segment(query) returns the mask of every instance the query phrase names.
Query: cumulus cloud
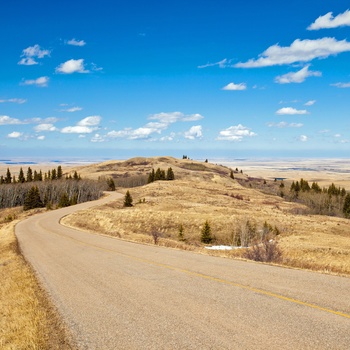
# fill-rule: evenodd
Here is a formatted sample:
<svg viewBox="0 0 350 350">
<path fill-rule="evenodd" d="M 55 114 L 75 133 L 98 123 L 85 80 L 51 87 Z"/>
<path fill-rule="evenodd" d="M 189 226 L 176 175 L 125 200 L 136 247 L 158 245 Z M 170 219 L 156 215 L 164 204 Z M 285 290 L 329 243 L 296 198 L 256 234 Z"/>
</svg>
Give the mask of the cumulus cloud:
<svg viewBox="0 0 350 350">
<path fill-rule="evenodd" d="M 76 124 L 79 126 L 95 126 L 99 125 L 100 122 L 102 118 L 99 116 L 90 116 L 83 119 Z"/>
<path fill-rule="evenodd" d="M 209 67 L 218 66 L 220 68 L 224 68 L 228 66 L 230 62 L 230 60 L 227 60 L 226 58 L 218 62 L 214 63 L 208 63 L 203 65 L 197 66 L 199 67 L 196 67 L 200 69 Z"/>
<path fill-rule="evenodd" d="M 99 134 L 95 134 L 91 139 L 90 141 L 94 143 L 98 143 L 106 141 L 105 140 L 105 138 Z"/>
<path fill-rule="evenodd" d="M 34 127 L 34 130 L 37 132 L 43 132 L 48 131 L 46 132 L 56 131 L 57 129 L 53 124 L 47 123 L 42 123 L 44 124 L 40 124 Z"/>
<path fill-rule="evenodd" d="M 83 40 L 77 40 L 74 38 L 72 39 L 67 41 L 67 44 L 70 45 L 75 46 L 79 46 L 81 47 L 86 45 L 86 42 Z"/>
<path fill-rule="evenodd" d="M 39 141 L 45 140 L 45 136 L 43 135 L 41 135 L 37 137 L 37 140 L 41 140 Z"/>
<path fill-rule="evenodd" d="M 301 123 L 288 123 L 284 121 L 276 123 L 275 122 L 271 122 L 267 124 L 269 128 L 270 127 L 285 128 L 298 128 L 303 127 L 303 124 Z"/>
<path fill-rule="evenodd" d="M 292 107 L 284 107 L 276 111 L 276 114 L 281 115 L 302 115 L 309 114 L 307 110 L 298 110 Z"/>
<path fill-rule="evenodd" d="M 316 100 L 310 100 L 308 101 L 303 105 L 307 106 L 311 106 L 315 104 L 316 102 Z"/>
<path fill-rule="evenodd" d="M 0 115 L 0 125 L 7 125 L 22 124 L 22 123 L 19 119 L 8 117 L 10 116 Z"/>
<path fill-rule="evenodd" d="M 80 59 L 74 60 L 76 59 L 71 59 L 61 64 L 57 67 L 56 68 L 56 72 L 59 73 L 65 74 L 80 73 L 89 73 L 89 70 L 86 70 L 84 64 L 84 59 Z"/>
<path fill-rule="evenodd" d="M 313 23 L 306 29 L 310 30 L 314 30 L 325 29 L 340 27 L 345 26 L 350 26 L 350 13 L 349 9 L 342 13 L 340 14 L 335 17 L 333 16 L 333 12 L 329 12 L 326 14 L 317 18 L 314 23 Z"/>
<path fill-rule="evenodd" d="M 12 98 L 10 99 L 0 99 L 0 103 L 12 103 L 23 104 L 27 102 L 27 100 L 26 99 L 16 98 Z"/>
<path fill-rule="evenodd" d="M 246 90 L 247 88 L 246 84 L 244 83 L 242 83 L 236 84 L 232 82 L 222 88 L 222 90 L 233 91 L 237 91 Z"/>
<path fill-rule="evenodd" d="M 257 135 L 257 134 L 253 132 L 248 128 L 240 124 L 239 124 L 235 126 L 232 126 L 224 130 L 220 131 L 219 135 L 217 139 L 219 140 L 236 141 L 241 141 L 245 137 L 252 137 Z"/>
<path fill-rule="evenodd" d="M 308 65 L 296 72 L 292 72 L 279 76 L 275 77 L 275 82 L 281 84 L 296 83 L 300 83 L 304 82 L 306 78 L 311 77 L 313 76 L 318 77 L 322 76 L 322 73 L 318 71 L 310 71 L 309 69 L 309 65 Z"/>
<path fill-rule="evenodd" d="M 258 59 L 251 59 L 246 62 L 239 62 L 234 66 L 238 68 L 251 68 L 291 64 L 297 62 L 308 62 L 318 58 L 326 58 L 332 55 L 336 55 L 340 53 L 350 51 L 350 43 L 345 40 L 338 41 L 334 38 L 326 37 L 320 39 L 312 40 L 306 39 L 304 40 L 296 39 L 290 46 L 282 47 L 277 44 L 271 46 L 261 54 L 260 54 Z"/>
<path fill-rule="evenodd" d="M 305 135 L 300 135 L 299 140 L 302 142 L 307 142 L 308 141 L 308 137 Z"/>
<path fill-rule="evenodd" d="M 185 132 L 184 137 L 188 139 L 192 140 L 200 138 L 202 138 L 203 134 L 202 133 L 202 126 L 198 125 L 196 126 L 192 126 L 189 130 Z"/>
<path fill-rule="evenodd" d="M 22 59 L 17 63 L 20 65 L 34 65 L 38 64 L 37 60 L 35 59 L 40 59 L 45 57 L 46 56 L 50 56 L 50 52 L 49 50 L 41 49 L 41 47 L 37 44 L 33 46 L 31 46 L 23 50 L 21 55 Z"/>
<path fill-rule="evenodd" d="M 87 134 L 92 133 L 98 129 L 98 126 L 101 120 L 101 116 L 90 116 L 81 120 L 74 126 L 68 126 L 61 129 L 61 133 L 68 133 Z"/>
<path fill-rule="evenodd" d="M 35 79 L 31 80 L 24 80 L 22 83 L 22 85 L 34 85 L 38 87 L 48 87 L 49 77 L 45 76 Z"/>
<path fill-rule="evenodd" d="M 331 84 L 331 86 L 334 86 L 338 88 L 350 88 L 350 82 L 346 83 L 339 82 L 337 83 Z"/>
<path fill-rule="evenodd" d="M 24 133 L 17 132 L 15 131 L 7 135 L 8 138 L 16 138 L 16 139 L 21 137 L 23 134 Z"/>
</svg>

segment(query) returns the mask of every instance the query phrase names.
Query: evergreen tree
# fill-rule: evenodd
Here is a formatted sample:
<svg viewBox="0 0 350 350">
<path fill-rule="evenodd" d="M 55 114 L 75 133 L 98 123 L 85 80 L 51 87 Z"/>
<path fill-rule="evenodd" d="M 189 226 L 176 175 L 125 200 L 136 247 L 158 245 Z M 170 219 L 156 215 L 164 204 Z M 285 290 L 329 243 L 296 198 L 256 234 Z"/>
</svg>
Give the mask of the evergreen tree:
<svg viewBox="0 0 350 350">
<path fill-rule="evenodd" d="M 345 196 L 343 208 L 343 212 L 345 217 L 348 218 L 350 217 L 350 195 L 349 193 Z"/>
<path fill-rule="evenodd" d="M 108 191 L 115 191 L 116 187 L 115 188 L 115 183 L 112 177 L 109 177 L 107 180 Z"/>
<path fill-rule="evenodd" d="M 79 180 L 79 177 L 77 171 L 75 171 L 73 175 L 73 179 L 75 180 Z"/>
<path fill-rule="evenodd" d="M 234 179 L 234 173 L 232 169 L 230 172 L 230 178 L 233 179 Z"/>
<path fill-rule="evenodd" d="M 20 183 L 24 183 L 25 181 L 24 173 L 22 168 L 21 166 L 18 177 L 18 182 Z"/>
<path fill-rule="evenodd" d="M 51 174 L 51 179 L 53 180 L 57 180 L 57 174 L 56 169 L 52 169 Z"/>
<path fill-rule="evenodd" d="M 170 181 L 175 179 L 174 173 L 171 167 L 169 168 L 168 168 L 166 177 L 167 178 L 165 179 Z"/>
<path fill-rule="evenodd" d="M 64 208 L 62 207 L 67 207 L 71 205 L 71 202 L 70 202 L 68 194 L 66 192 L 62 194 L 59 201 L 58 206 L 59 207 Z"/>
<path fill-rule="evenodd" d="M 43 207 L 43 204 L 40 197 L 40 193 L 38 187 L 33 185 L 27 193 L 24 201 L 24 205 L 23 209 L 26 210 Z"/>
<path fill-rule="evenodd" d="M 60 164 L 57 168 L 57 179 L 61 179 L 63 175 L 62 168 Z"/>
<path fill-rule="evenodd" d="M 2 174 L 0 177 L 0 184 L 4 184 L 5 182 L 5 180 Z"/>
<path fill-rule="evenodd" d="M 148 177 L 148 183 L 154 182 L 155 180 L 155 172 L 153 168 Z"/>
<path fill-rule="evenodd" d="M 33 180 L 33 173 L 31 168 L 29 167 L 28 166 L 27 172 L 27 176 L 26 181 L 28 182 L 32 182 Z"/>
<path fill-rule="evenodd" d="M 129 191 L 130 190 L 128 190 L 125 195 L 124 200 L 124 207 L 131 207 L 134 205 L 132 204 L 133 200 L 132 197 Z"/>
<path fill-rule="evenodd" d="M 158 168 L 155 173 L 154 180 L 155 181 L 161 180 L 162 174 L 161 175 L 161 170 L 162 169 Z"/>
<path fill-rule="evenodd" d="M 12 176 L 10 171 L 8 167 L 7 169 L 7 174 L 6 172 L 5 182 L 6 184 L 10 184 L 12 180 Z"/>
<path fill-rule="evenodd" d="M 201 242 L 205 244 L 210 244 L 213 240 L 213 238 L 211 232 L 211 228 L 209 223 L 208 220 L 204 223 L 204 225 L 201 232 Z"/>
</svg>

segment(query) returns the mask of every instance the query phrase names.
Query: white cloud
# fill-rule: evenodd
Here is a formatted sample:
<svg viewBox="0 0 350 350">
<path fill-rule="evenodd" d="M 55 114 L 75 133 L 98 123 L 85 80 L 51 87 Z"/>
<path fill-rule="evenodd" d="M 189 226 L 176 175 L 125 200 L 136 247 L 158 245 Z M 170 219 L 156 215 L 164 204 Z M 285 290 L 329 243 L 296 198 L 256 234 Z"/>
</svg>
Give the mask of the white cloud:
<svg viewBox="0 0 350 350">
<path fill-rule="evenodd" d="M 84 63 L 84 59 L 80 59 L 76 60 L 72 59 L 61 64 L 56 68 L 56 72 L 64 74 L 81 73 L 89 73 L 89 71 L 87 70 L 85 70 Z"/>
<path fill-rule="evenodd" d="M 48 131 L 48 132 L 52 131 L 56 131 L 57 129 L 53 124 L 47 123 L 42 123 L 44 124 L 40 124 L 34 127 L 34 130 L 37 132 L 41 132 Z"/>
<path fill-rule="evenodd" d="M 218 62 L 214 63 L 209 63 L 202 65 L 198 66 L 197 68 L 201 69 L 204 68 L 210 67 L 217 66 L 221 68 L 223 68 L 227 67 L 227 66 L 230 62 L 230 60 L 227 60 L 226 58 Z"/>
<path fill-rule="evenodd" d="M 97 129 L 85 126 L 81 126 L 75 125 L 77 126 L 68 126 L 61 129 L 61 133 L 75 133 L 80 134 L 91 133 Z"/>
<path fill-rule="evenodd" d="M 223 86 L 222 90 L 235 91 L 239 91 L 246 90 L 247 88 L 246 84 L 244 83 L 242 83 L 236 84 L 232 82 L 230 83 L 224 87 Z"/>
<path fill-rule="evenodd" d="M 83 119 L 76 124 L 79 126 L 95 126 L 99 125 L 100 122 L 102 118 L 99 116 L 90 116 Z"/>
<path fill-rule="evenodd" d="M 202 133 L 202 126 L 198 125 L 196 126 L 192 126 L 189 130 L 185 132 L 184 137 L 188 139 L 193 140 L 197 138 L 202 138 L 203 134 Z"/>
<path fill-rule="evenodd" d="M 303 124 L 301 123 L 288 123 L 284 121 L 277 123 L 273 122 L 267 123 L 268 127 L 286 128 L 298 128 L 303 127 Z"/>
<path fill-rule="evenodd" d="M 73 38 L 73 39 L 67 41 L 68 46 L 69 45 L 76 46 L 85 46 L 86 44 L 87 43 L 83 40 L 80 40 L 80 41 Z"/>
<path fill-rule="evenodd" d="M 316 100 L 310 100 L 308 101 L 303 105 L 307 106 L 311 106 L 315 104 L 316 102 Z"/>
<path fill-rule="evenodd" d="M 32 80 L 25 80 L 20 84 L 25 85 L 34 85 L 38 87 L 48 87 L 49 77 L 45 76 Z"/>
<path fill-rule="evenodd" d="M 276 111 L 276 114 L 281 115 L 302 115 L 309 114 L 307 110 L 298 110 L 294 108 L 290 107 L 284 107 Z"/>
<path fill-rule="evenodd" d="M 74 112 L 83 110 L 83 108 L 81 107 L 75 106 L 77 107 L 66 108 L 68 109 L 63 109 L 60 111 L 64 112 L 68 112 L 72 113 Z"/>
<path fill-rule="evenodd" d="M 18 119 L 9 117 L 9 116 L 2 115 L 2 117 L 0 114 L 0 125 L 7 125 L 22 124 L 22 122 Z"/>
<path fill-rule="evenodd" d="M 326 58 L 332 55 L 336 55 L 340 53 L 350 51 L 350 43 L 345 40 L 338 41 L 334 38 L 327 37 L 319 39 L 313 40 L 306 39 L 304 40 L 296 39 L 290 46 L 282 47 L 277 44 L 271 46 L 261 54 L 260 54 L 258 59 L 251 59 L 246 62 L 240 62 L 235 65 L 235 67 L 242 68 L 251 68 L 291 64 L 297 62 L 308 62 L 317 58 Z"/>
<path fill-rule="evenodd" d="M 318 71 L 310 71 L 309 69 L 309 65 L 308 65 L 296 72 L 291 72 L 281 76 L 277 76 L 275 79 L 275 82 L 281 84 L 296 83 L 300 83 L 304 82 L 307 77 L 311 77 L 313 76 L 318 77 L 322 76 L 322 73 Z"/>
<path fill-rule="evenodd" d="M 99 116 L 90 116 L 81 120 L 74 126 L 68 126 L 61 129 L 61 133 L 68 133 L 87 134 L 92 133 L 98 129 L 98 126 L 102 118 Z"/>
<path fill-rule="evenodd" d="M 11 133 L 6 136 L 9 138 L 19 138 L 24 134 L 19 132 L 14 131 L 14 132 Z"/>
<path fill-rule="evenodd" d="M 41 135 L 37 137 L 37 140 L 41 140 L 39 141 L 45 140 L 45 136 L 43 135 Z"/>
<path fill-rule="evenodd" d="M 299 140 L 302 142 L 307 142 L 308 141 L 308 137 L 305 135 L 300 135 Z"/>
<path fill-rule="evenodd" d="M 337 83 L 331 84 L 331 86 L 334 86 L 338 88 L 350 88 L 350 82 L 346 83 L 343 83 L 339 82 Z"/>
<path fill-rule="evenodd" d="M 91 139 L 91 142 L 95 143 L 104 142 L 105 140 L 105 138 L 99 134 L 95 134 Z"/>
<path fill-rule="evenodd" d="M 199 114 L 185 115 L 184 113 L 180 112 L 168 112 L 170 113 L 164 112 L 163 112 L 156 114 L 152 115 L 147 119 L 152 120 L 158 120 L 162 123 L 166 124 L 170 124 L 181 121 L 197 121 L 204 118 L 203 116 Z"/>
<path fill-rule="evenodd" d="M 332 12 L 329 12 L 326 14 L 317 18 L 314 23 L 313 23 L 306 29 L 310 30 L 314 30 L 334 28 L 344 26 L 350 26 L 350 11 L 346 10 L 345 12 L 340 14 L 335 17 L 334 17 Z"/>
<path fill-rule="evenodd" d="M 41 49 L 41 47 L 37 44 L 35 45 L 27 48 L 23 50 L 21 55 L 22 59 L 17 63 L 20 65 L 35 65 L 39 63 L 35 60 L 38 58 L 40 59 L 45 57 L 46 56 L 50 56 L 50 51 L 48 50 Z"/>
<path fill-rule="evenodd" d="M 26 99 L 16 98 L 13 98 L 9 99 L 4 99 L 0 100 L 0 103 L 8 103 L 6 102 L 12 103 L 23 104 L 27 102 L 27 100 Z"/>
<path fill-rule="evenodd" d="M 257 135 L 257 134 L 253 132 L 248 128 L 240 124 L 239 124 L 235 126 L 232 126 L 224 130 L 220 131 L 219 135 L 217 139 L 219 140 L 236 141 L 241 141 L 245 137 L 252 137 Z"/>
</svg>

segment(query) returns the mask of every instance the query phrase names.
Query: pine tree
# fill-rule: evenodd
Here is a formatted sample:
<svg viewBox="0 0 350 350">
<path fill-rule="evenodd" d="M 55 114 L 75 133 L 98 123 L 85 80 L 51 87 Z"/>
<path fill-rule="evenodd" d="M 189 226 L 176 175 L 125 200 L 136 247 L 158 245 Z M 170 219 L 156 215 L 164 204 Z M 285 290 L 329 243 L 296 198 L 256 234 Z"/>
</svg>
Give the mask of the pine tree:
<svg viewBox="0 0 350 350">
<path fill-rule="evenodd" d="M 109 177 L 107 180 L 108 191 L 115 191 L 116 187 L 115 188 L 115 183 L 112 177 Z"/>
<path fill-rule="evenodd" d="M 211 228 L 209 223 L 208 220 L 204 223 L 204 225 L 201 232 L 201 242 L 205 244 L 210 244 L 213 240 L 213 238 L 211 232 Z"/>
<path fill-rule="evenodd" d="M 53 180 L 57 180 L 57 174 L 56 169 L 52 169 L 51 174 L 51 179 Z"/>
<path fill-rule="evenodd" d="M 67 207 L 71 205 L 71 202 L 70 202 L 68 194 L 66 192 L 62 194 L 59 201 L 58 206 L 62 208 L 65 207 Z"/>
<path fill-rule="evenodd" d="M 62 168 L 60 164 L 57 168 L 57 179 L 61 179 L 63 175 Z"/>
<path fill-rule="evenodd" d="M 349 193 L 345 196 L 343 208 L 343 212 L 345 217 L 348 218 L 350 217 L 350 195 Z"/>
<path fill-rule="evenodd" d="M 44 206 L 41 200 L 39 190 L 37 186 L 32 186 L 28 192 L 27 193 L 25 198 L 24 203 L 23 209 L 26 210 L 37 208 L 40 208 Z"/>
<path fill-rule="evenodd" d="M 8 167 L 7 169 L 7 174 L 6 172 L 5 182 L 6 184 L 10 184 L 12 180 L 12 176 L 10 171 Z"/>
<path fill-rule="evenodd" d="M 31 168 L 29 167 L 28 166 L 27 175 L 26 181 L 28 182 L 32 182 L 33 180 L 33 173 Z"/>
<path fill-rule="evenodd" d="M 170 181 L 175 179 L 175 176 L 173 171 L 171 167 L 169 169 L 168 167 L 166 178 L 166 180 Z"/>
<path fill-rule="evenodd" d="M 233 179 L 234 179 L 234 174 L 232 169 L 230 172 L 230 178 Z"/>
<path fill-rule="evenodd" d="M 133 202 L 132 196 L 130 194 L 129 190 L 128 190 L 125 195 L 124 200 L 124 207 L 131 207 L 133 206 L 132 202 Z"/>
<path fill-rule="evenodd" d="M 155 172 L 153 168 L 152 171 L 150 173 L 148 177 L 148 183 L 151 183 L 155 181 Z"/>
<path fill-rule="evenodd" d="M 24 183 L 25 181 L 24 173 L 22 168 L 21 166 L 18 177 L 18 182 L 20 183 Z"/>
</svg>

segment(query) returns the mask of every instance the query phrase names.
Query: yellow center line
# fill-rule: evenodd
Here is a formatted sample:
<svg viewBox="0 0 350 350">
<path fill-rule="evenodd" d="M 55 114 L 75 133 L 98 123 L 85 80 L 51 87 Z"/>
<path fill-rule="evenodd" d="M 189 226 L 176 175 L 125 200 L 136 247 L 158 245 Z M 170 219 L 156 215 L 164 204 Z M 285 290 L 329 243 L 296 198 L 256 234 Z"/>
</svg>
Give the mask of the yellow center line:
<svg viewBox="0 0 350 350">
<path fill-rule="evenodd" d="M 312 308 L 314 309 L 350 319 L 350 314 L 338 311 L 333 310 L 329 308 L 323 307 L 296 299 L 272 292 L 242 284 L 215 277 L 197 272 L 192 271 L 157 262 L 125 254 L 112 249 L 106 248 L 101 247 L 93 244 L 87 243 L 78 239 L 68 236 L 54 232 L 58 235 L 63 236 L 79 243 L 82 245 L 93 247 L 99 250 L 109 252 L 116 253 L 125 257 L 132 260 L 160 267 L 162 268 L 179 272 L 189 275 L 209 280 L 247 290 L 260 294 L 286 301 L 296 304 Z"/>
</svg>

